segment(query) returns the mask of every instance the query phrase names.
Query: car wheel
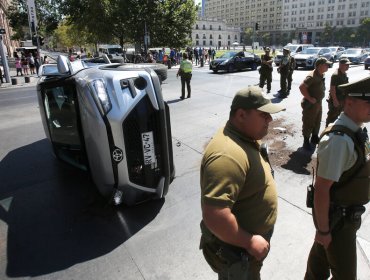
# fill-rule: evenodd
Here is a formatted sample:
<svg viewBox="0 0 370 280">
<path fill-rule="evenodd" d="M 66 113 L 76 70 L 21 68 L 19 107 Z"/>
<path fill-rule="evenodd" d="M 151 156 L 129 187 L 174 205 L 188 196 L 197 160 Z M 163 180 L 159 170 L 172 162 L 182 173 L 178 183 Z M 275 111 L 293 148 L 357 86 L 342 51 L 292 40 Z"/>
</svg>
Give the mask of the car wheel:
<svg viewBox="0 0 370 280">
<path fill-rule="evenodd" d="M 232 73 L 234 70 L 234 65 L 232 64 L 231 63 L 228 67 L 228 68 L 227 72 Z"/>
<path fill-rule="evenodd" d="M 257 70 L 258 65 L 256 65 L 258 64 L 254 62 L 251 67 L 252 70 Z"/>
<path fill-rule="evenodd" d="M 366 65 L 364 67 L 366 71 L 368 69 L 368 65 Z"/>
<path fill-rule="evenodd" d="M 149 68 L 154 70 L 154 71 L 157 75 L 158 76 L 161 83 L 167 79 L 167 72 L 168 68 L 166 65 L 158 63 L 138 63 L 140 64 L 135 64 L 134 68 L 135 67 Z M 129 65 L 132 66 L 132 64 Z"/>
<path fill-rule="evenodd" d="M 214 68 L 213 73 L 217 73 L 219 71 L 215 69 Z"/>
</svg>

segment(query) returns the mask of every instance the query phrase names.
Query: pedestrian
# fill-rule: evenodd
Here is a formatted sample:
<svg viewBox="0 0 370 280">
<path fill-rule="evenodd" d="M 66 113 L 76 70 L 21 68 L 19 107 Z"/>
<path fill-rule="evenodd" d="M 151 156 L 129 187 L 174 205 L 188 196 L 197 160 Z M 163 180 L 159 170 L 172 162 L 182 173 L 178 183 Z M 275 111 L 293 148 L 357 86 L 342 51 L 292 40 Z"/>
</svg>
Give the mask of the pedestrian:
<svg viewBox="0 0 370 280">
<path fill-rule="evenodd" d="M 270 241 L 277 215 L 277 196 L 275 183 L 265 148 L 260 141 L 268 132 L 268 126 L 272 119 L 271 114 L 276 113 L 284 109 L 281 105 L 274 104 L 263 96 L 262 90 L 256 86 L 250 86 L 237 92 L 232 102 L 229 119 L 225 127 L 221 128 L 212 139 L 206 149 L 201 164 L 200 176 L 202 217 L 201 228 L 202 233 L 200 247 L 207 262 L 222 280 L 231 279 L 260 279 L 260 270 L 270 248 Z M 234 277 L 228 277 L 231 273 Z"/>
<path fill-rule="evenodd" d="M 192 64 L 190 60 L 188 60 L 188 56 L 186 52 L 184 52 L 183 55 L 183 59 L 180 64 L 180 67 L 178 71 L 176 77 L 180 76 L 181 78 L 181 94 L 180 99 L 185 99 L 185 85 L 186 83 L 187 91 L 187 98 L 191 98 L 191 87 L 190 83 L 192 76 Z"/>
<path fill-rule="evenodd" d="M 3 82 L 4 84 L 3 78 L 2 67 L 0 67 L 0 86 Z"/>
<path fill-rule="evenodd" d="M 279 97 L 284 98 L 286 98 L 288 95 L 287 82 L 290 69 L 290 49 L 288 48 L 283 48 L 283 56 L 281 60 L 281 62 L 277 70 L 280 75 L 280 84 Z"/>
<path fill-rule="evenodd" d="M 35 66 L 36 70 L 36 74 L 38 74 L 41 63 L 40 65 L 40 58 L 38 53 L 36 53 L 34 57 Z"/>
<path fill-rule="evenodd" d="M 23 72 L 25 75 L 29 75 L 29 70 L 28 72 L 29 66 L 28 61 L 26 57 L 24 56 L 22 56 L 21 61 L 22 68 Z"/>
<path fill-rule="evenodd" d="M 290 55 L 289 58 L 290 56 L 289 68 L 287 81 L 288 83 L 287 90 L 287 94 L 289 95 L 291 88 L 293 77 L 293 73 L 296 68 L 296 64 L 295 59 L 294 57 Z M 290 54 L 290 49 L 289 52 Z"/>
<path fill-rule="evenodd" d="M 30 74 L 33 75 L 31 74 L 35 74 L 35 61 L 33 57 L 32 53 L 30 53 L 27 58 L 30 70 Z"/>
<path fill-rule="evenodd" d="M 343 109 L 344 97 L 340 90 L 339 91 L 338 86 L 342 84 L 348 83 L 347 71 L 349 68 L 350 61 L 346 58 L 339 59 L 339 66 L 337 70 L 332 74 L 330 84 L 329 96 L 327 100 L 328 104 L 328 111 L 326 121 L 326 127 L 331 123 L 335 121 Z"/>
<path fill-rule="evenodd" d="M 313 220 L 316 228 L 315 239 L 308 258 L 305 280 L 329 279 L 331 273 L 333 280 L 357 280 L 356 233 L 361 225 L 361 216 L 365 211 L 364 205 L 370 201 L 370 171 L 369 150 L 370 144 L 368 140 L 367 133 L 363 131 L 363 124 L 370 122 L 370 76 L 359 81 L 345 84 L 339 86 L 345 96 L 343 111 L 335 122 L 322 133 L 317 154 L 318 163 L 316 179 L 314 186 L 313 213 Z"/>
<path fill-rule="evenodd" d="M 311 146 L 310 142 L 315 145 L 318 144 L 319 140 L 318 134 L 320 129 L 320 124 L 322 116 L 322 100 L 325 95 L 325 82 L 324 73 L 328 71 L 328 67 L 333 63 L 322 57 L 316 60 L 315 65 L 315 69 L 309 73 L 305 79 L 302 83 L 299 88 L 303 96 L 301 104 L 302 110 L 302 120 L 303 124 L 302 128 L 302 132 L 304 139 L 303 148 L 307 150 L 311 150 Z"/>
<path fill-rule="evenodd" d="M 273 68 L 272 64 L 273 60 L 272 56 L 270 54 L 270 48 L 266 46 L 265 50 L 265 54 L 261 56 L 261 66 L 259 71 L 260 73 L 260 77 L 259 88 L 263 88 L 266 81 L 267 84 L 267 93 L 270 93 L 271 91 L 272 74 Z"/>
<path fill-rule="evenodd" d="M 43 64 L 48 64 L 49 63 L 48 60 L 47 55 L 45 55 L 43 60 Z"/>
<path fill-rule="evenodd" d="M 19 76 L 19 75 L 23 76 L 22 67 L 21 60 L 18 55 L 15 58 L 15 59 L 16 75 Z"/>
<path fill-rule="evenodd" d="M 195 63 L 196 67 L 198 65 L 199 59 L 199 52 L 197 48 L 194 48 Z"/>
</svg>

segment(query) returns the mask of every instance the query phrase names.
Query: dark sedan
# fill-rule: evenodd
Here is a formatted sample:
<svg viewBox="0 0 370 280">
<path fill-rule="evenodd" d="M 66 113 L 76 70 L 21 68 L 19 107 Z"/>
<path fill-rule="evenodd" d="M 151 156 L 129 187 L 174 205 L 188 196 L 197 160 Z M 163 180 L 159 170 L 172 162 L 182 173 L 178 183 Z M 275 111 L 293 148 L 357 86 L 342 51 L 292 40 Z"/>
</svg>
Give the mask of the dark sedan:
<svg viewBox="0 0 370 280">
<path fill-rule="evenodd" d="M 225 53 L 221 56 L 217 58 L 210 63 L 210 69 L 216 74 L 219 70 L 223 70 L 228 72 L 232 72 L 236 70 L 242 70 L 247 69 L 256 70 L 261 63 L 261 58 L 257 55 L 249 52 L 243 51 L 239 52 L 231 51 Z"/>
</svg>

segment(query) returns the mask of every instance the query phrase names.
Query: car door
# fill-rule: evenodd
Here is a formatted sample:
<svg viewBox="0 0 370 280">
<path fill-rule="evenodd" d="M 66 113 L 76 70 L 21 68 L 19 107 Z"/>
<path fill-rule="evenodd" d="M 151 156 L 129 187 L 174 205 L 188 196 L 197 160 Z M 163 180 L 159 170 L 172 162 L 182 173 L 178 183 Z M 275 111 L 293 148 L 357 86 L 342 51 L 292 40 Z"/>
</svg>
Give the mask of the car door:
<svg viewBox="0 0 370 280">
<path fill-rule="evenodd" d="M 245 59 L 244 52 L 238 52 L 234 58 L 234 62 L 235 68 L 236 70 L 240 70 L 246 68 L 245 65 Z"/>
</svg>

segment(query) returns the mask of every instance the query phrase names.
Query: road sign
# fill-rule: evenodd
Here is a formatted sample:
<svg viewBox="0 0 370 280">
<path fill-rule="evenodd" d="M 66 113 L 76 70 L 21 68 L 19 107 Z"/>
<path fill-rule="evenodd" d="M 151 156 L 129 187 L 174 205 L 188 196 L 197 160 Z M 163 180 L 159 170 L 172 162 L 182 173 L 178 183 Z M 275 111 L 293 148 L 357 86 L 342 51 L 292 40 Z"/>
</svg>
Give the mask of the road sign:
<svg viewBox="0 0 370 280">
<path fill-rule="evenodd" d="M 1 28 L 0 29 L 0 34 L 6 34 L 5 29 Z"/>
</svg>

